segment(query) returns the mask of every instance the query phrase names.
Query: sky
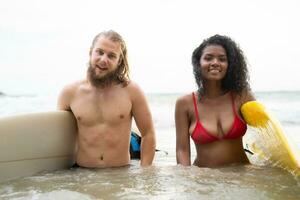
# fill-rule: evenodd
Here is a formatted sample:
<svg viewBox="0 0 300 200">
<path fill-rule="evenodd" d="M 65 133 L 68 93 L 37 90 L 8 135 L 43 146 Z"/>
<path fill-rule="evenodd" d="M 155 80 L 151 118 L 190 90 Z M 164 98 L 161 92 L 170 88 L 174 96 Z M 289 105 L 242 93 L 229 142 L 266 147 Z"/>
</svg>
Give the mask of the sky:
<svg viewBox="0 0 300 200">
<path fill-rule="evenodd" d="M 300 3 L 296 0 L 278 1 L 274 0 L 155 0 L 45 0 L 0 0 L 0 91 L 10 94 L 58 93 L 64 85 L 86 77 L 86 70 L 89 57 L 88 53 L 92 40 L 96 34 L 104 30 L 112 29 L 120 33 L 127 44 L 131 79 L 139 84 L 146 93 L 187 93 L 196 89 L 191 63 L 191 55 L 193 51 L 204 39 L 216 34 L 227 35 L 238 43 L 247 58 L 250 74 L 250 83 L 253 91 L 300 90 L 300 36 L 299 20 L 300 16 Z"/>
</svg>

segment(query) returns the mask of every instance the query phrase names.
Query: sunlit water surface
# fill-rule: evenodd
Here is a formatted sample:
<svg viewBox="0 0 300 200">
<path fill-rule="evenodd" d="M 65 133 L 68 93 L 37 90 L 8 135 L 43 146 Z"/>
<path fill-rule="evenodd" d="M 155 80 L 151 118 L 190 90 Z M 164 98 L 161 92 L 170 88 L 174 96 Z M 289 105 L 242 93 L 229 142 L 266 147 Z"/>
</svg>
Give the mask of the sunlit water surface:
<svg viewBox="0 0 300 200">
<path fill-rule="evenodd" d="M 81 168 L 51 172 L 44 172 L 38 175 L 24 178 L 4 183 L 0 185 L 0 199 L 13 199 L 17 200 L 38 199 L 140 199 L 244 199 L 300 199 L 299 181 L 289 173 L 280 169 L 265 167 L 258 167 L 253 165 L 241 166 L 236 166 L 214 169 L 206 168 L 174 166 L 155 166 L 147 168 L 140 168 L 137 161 L 133 161 L 132 165 L 128 167 L 109 169 L 85 169 Z"/>
</svg>

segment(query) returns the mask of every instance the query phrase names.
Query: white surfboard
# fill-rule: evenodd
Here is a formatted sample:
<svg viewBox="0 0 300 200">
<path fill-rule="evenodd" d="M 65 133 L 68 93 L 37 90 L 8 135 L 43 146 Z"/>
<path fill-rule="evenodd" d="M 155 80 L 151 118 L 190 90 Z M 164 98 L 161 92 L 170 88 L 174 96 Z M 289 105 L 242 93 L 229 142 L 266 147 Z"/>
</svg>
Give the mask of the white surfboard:
<svg viewBox="0 0 300 200">
<path fill-rule="evenodd" d="M 26 114 L 0 118 L 0 182 L 21 177 L 32 175 L 42 171 L 56 170 L 70 167 L 73 162 L 73 154 L 77 130 L 76 120 L 70 112 L 64 111 L 53 111 L 50 112 Z"/>
</svg>

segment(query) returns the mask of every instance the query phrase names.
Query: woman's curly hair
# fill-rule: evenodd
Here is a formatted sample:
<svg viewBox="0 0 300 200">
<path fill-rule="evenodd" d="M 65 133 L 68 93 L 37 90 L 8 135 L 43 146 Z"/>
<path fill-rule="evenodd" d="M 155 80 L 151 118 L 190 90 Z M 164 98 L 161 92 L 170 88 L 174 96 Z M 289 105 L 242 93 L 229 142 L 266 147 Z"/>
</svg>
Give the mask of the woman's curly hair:
<svg viewBox="0 0 300 200">
<path fill-rule="evenodd" d="M 203 84 L 203 80 L 200 68 L 200 59 L 203 53 L 204 48 L 211 45 L 220 45 L 225 49 L 227 57 L 228 63 L 228 67 L 227 72 L 221 84 L 224 91 L 233 91 L 239 94 L 245 89 L 250 89 L 249 82 L 249 78 L 246 60 L 242 50 L 239 47 L 232 39 L 226 36 L 219 35 L 217 34 L 206 39 L 193 51 L 192 58 L 193 71 L 198 89 L 200 97 L 204 92 Z"/>
</svg>

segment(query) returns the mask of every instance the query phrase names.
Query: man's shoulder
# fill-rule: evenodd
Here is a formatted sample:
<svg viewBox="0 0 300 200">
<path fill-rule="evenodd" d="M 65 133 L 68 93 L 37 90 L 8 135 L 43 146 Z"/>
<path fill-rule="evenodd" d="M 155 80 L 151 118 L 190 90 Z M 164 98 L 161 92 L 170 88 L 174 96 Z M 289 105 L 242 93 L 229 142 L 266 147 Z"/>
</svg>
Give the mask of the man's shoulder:
<svg viewBox="0 0 300 200">
<path fill-rule="evenodd" d="M 142 90 L 139 85 L 135 82 L 131 80 L 129 81 L 128 82 L 126 86 L 123 87 L 130 92 L 133 92 L 142 91 Z"/>
<path fill-rule="evenodd" d="M 134 101 L 138 100 L 145 99 L 145 95 L 144 92 L 139 85 L 135 82 L 131 80 L 130 80 L 126 86 L 122 88 L 126 91 L 126 92 L 129 98 Z"/>
<path fill-rule="evenodd" d="M 79 81 L 75 81 L 64 86 L 63 90 L 61 91 L 64 93 L 73 93 L 79 89 L 79 88 L 84 86 L 86 83 L 86 81 L 84 80 L 77 80 Z"/>
<path fill-rule="evenodd" d="M 83 84 L 83 81 L 78 81 L 65 85 L 59 95 L 58 100 L 58 108 L 61 110 L 70 110 L 71 108 L 70 109 L 71 102 L 72 102 L 76 92 L 80 86 L 81 85 Z"/>
</svg>

